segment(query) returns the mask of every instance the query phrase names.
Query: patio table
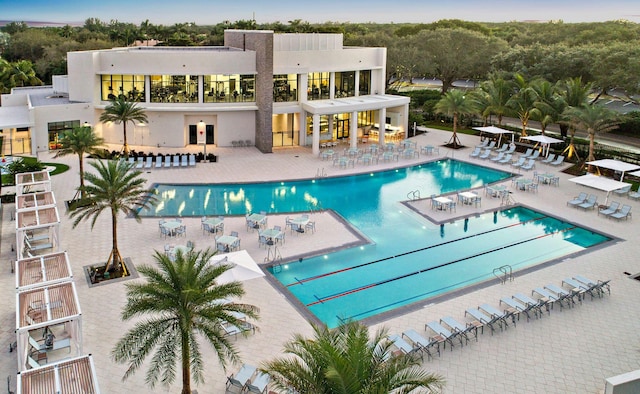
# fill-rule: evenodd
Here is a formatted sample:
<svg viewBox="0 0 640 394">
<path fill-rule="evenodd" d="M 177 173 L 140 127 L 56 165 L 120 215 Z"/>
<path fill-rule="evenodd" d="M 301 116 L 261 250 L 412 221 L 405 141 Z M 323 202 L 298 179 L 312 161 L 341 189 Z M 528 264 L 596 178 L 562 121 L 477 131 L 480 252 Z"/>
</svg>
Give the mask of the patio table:
<svg viewBox="0 0 640 394">
<path fill-rule="evenodd" d="M 454 201 L 447 197 L 437 197 L 433 199 L 437 204 L 434 206 L 439 210 L 445 210 L 449 209 L 449 208 L 453 202 Z"/>
<path fill-rule="evenodd" d="M 224 223 L 223 219 L 217 218 L 209 218 L 202 223 L 206 224 L 216 232 L 222 229 Z"/>
<path fill-rule="evenodd" d="M 459 195 L 463 204 L 467 204 L 468 205 L 473 204 L 478 196 L 476 193 L 472 192 L 460 192 Z"/>
<path fill-rule="evenodd" d="M 267 222 L 267 217 L 268 216 L 260 214 L 254 213 L 246 217 L 247 228 L 260 228 L 265 226 Z"/>
<path fill-rule="evenodd" d="M 239 239 L 238 237 L 227 235 L 222 235 L 216 239 L 216 246 L 217 248 L 220 244 L 224 247 L 225 251 L 231 251 L 234 246 Z"/>
<path fill-rule="evenodd" d="M 280 230 L 272 229 L 266 229 L 261 232 L 260 235 L 264 236 L 267 240 L 267 244 L 269 245 L 273 245 L 274 244 L 277 237 L 281 236 L 282 232 Z"/>
<path fill-rule="evenodd" d="M 183 223 L 179 221 L 175 220 L 170 220 L 161 224 L 161 226 L 168 230 L 168 232 L 170 236 L 174 236 L 176 235 L 176 231 L 179 227 L 183 226 Z"/>
</svg>

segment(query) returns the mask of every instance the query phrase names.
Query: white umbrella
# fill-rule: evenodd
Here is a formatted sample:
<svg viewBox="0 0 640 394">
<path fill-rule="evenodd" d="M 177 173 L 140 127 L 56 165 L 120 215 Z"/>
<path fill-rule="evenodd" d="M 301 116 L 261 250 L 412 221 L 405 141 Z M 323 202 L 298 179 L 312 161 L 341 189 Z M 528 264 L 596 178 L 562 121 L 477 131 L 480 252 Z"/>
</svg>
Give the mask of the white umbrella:
<svg viewBox="0 0 640 394">
<path fill-rule="evenodd" d="M 503 129 L 492 125 L 490 126 L 479 127 L 475 127 L 472 129 L 477 130 L 485 133 L 494 134 L 500 134 L 500 135 L 498 143 L 499 145 L 502 137 L 502 134 L 512 134 L 512 143 L 513 141 L 513 136 L 514 132 L 509 130 Z"/>
<path fill-rule="evenodd" d="M 586 175 L 574 178 L 569 179 L 569 181 L 573 182 L 600 190 L 606 191 L 607 195 L 605 201 L 605 205 L 607 204 L 609 193 L 614 190 L 620 189 L 627 186 L 630 186 L 631 184 L 592 174 L 586 174 Z"/>
<path fill-rule="evenodd" d="M 545 151 L 544 156 L 547 157 L 549 152 L 550 144 L 555 143 L 559 143 L 564 142 L 563 140 L 551 137 L 544 135 L 536 135 L 532 136 L 529 136 L 521 138 L 524 139 L 531 141 L 537 142 L 541 144 L 546 148 L 542 149 Z"/>
<path fill-rule="evenodd" d="M 621 172 L 620 180 L 622 181 L 624 176 L 625 172 L 640 169 L 640 166 L 613 159 L 601 159 L 603 160 L 598 160 L 586 162 L 586 164 Z"/>
<path fill-rule="evenodd" d="M 244 250 L 222 254 L 217 254 L 211 257 L 209 261 L 210 264 L 215 264 L 226 263 L 232 265 L 233 267 L 218 277 L 217 281 L 219 284 L 228 283 L 235 281 L 244 281 L 265 276 L 264 272 L 260 268 L 253 258 L 245 250 Z"/>
</svg>

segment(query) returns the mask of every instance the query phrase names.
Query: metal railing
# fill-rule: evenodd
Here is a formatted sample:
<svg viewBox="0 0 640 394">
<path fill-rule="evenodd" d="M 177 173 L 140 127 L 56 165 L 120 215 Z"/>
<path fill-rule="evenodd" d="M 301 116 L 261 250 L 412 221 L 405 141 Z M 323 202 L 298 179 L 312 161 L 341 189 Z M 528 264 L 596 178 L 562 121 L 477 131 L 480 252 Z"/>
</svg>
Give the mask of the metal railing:
<svg viewBox="0 0 640 394">
<path fill-rule="evenodd" d="M 413 201 L 421 198 L 420 195 L 420 191 L 418 190 L 412 190 L 414 191 L 410 191 L 407 195 L 407 199 Z"/>
<path fill-rule="evenodd" d="M 277 246 L 273 246 L 273 248 L 270 246 L 267 251 L 267 256 L 265 257 L 264 262 L 271 263 L 277 262 L 278 261 L 282 261 L 282 257 L 280 252 Z M 280 272 L 281 270 L 281 266 L 282 265 L 278 264 L 274 266 L 274 273 Z"/>
<path fill-rule="evenodd" d="M 503 265 L 503 266 L 496 268 L 493 269 L 493 274 L 496 278 L 500 280 L 502 284 L 506 283 L 508 279 L 508 281 L 512 281 L 514 280 L 512 272 L 512 267 L 509 265 Z"/>
</svg>

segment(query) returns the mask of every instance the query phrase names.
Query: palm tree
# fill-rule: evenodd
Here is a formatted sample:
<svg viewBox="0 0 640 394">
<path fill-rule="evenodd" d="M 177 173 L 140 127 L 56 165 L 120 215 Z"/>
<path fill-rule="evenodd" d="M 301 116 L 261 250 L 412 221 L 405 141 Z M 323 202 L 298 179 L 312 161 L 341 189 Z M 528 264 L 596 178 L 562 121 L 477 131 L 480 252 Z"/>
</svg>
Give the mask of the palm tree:
<svg viewBox="0 0 640 394">
<path fill-rule="evenodd" d="M 196 382 L 204 382 L 203 361 L 198 338 L 203 337 L 216 351 L 220 364 L 225 368 L 228 361 L 239 362 L 239 355 L 233 344 L 220 328 L 220 323 L 225 321 L 238 326 L 243 323 L 235 316 L 242 314 L 256 320 L 258 309 L 252 305 L 224 302 L 227 298 L 238 298 L 245 294 L 241 282 L 219 283 L 218 278 L 233 266 L 226 264 L 208 264 L 213 252 L 208 249 L 201 251 L 191 251 L 185 254 L 178 252 L 174 261 L 164 254 L 156 251 L 154 257 L 158 267 L 146 266 L 138 267 L 139 273 L 147 278 L 146 283 L 127 284 L 127 303 L 122 312 L 122 320 L 148 316 L 140 321 L 118 341 L 112 352 L 115 362 L 129 363 L 123 381 L 134 373 L 143 365 L 144 360 L 155 349 L 145 380 L 152 388 L 159 380 L 168 385 L 174 381 L 176 363 L 180 360 L 182 371 L 182 394 L 191 394 L 191 375 Z"/>
<path fill-rule="evenodd" d="M 531 112 L 532 119 L 539 121 L 541 125 L 541 134 L 544 135 L 548 125 L 558 122 L 562 113 L 567 105 L 564 100 L 557 92 L 557 86 L 545 80 L 540 79 L 535 81 L 530 85 L 535 96 L 534 107 Z"/>
<path fill-rule="evenodd" d="M 102 122 L 113 122 L 117 124 L 123 123 L 123 152 L 126 158 L 128 157 L 129 151 L 127 140 L 127 122 L 133 122 L 148 123 L 148 120 L 143 108 L 139 107 L 136 102 L 129 101 L 121 95 L 115 99 L 111 100 L 110 104 L 106 106 L 104 111 L 101 115 L 99 119 Z"/>
<path fill-rule="evenodd" d="M 105 267 L 105 272 L 120 270 L 126 277 L 127 271 L 118 248 L 117 237 L 118 214 L 122 213 L 135 219 L 140 223 L 141 219 L 138 212 L 140 208 L 150 208 L 157 201 L 150 190 L 144 188 L 145 179 L 140 176 L 143 172 L 133 170 L 133 165 L 123 160 L 108 160 L 105 164 L 102 160 L 89 163 L 98 173 L 87 172 L 84 176 L 89 185 L 85 185 L 83 190 L 85 197 L 84 202 L 71 211 L 70 217 L 75 219 L 73 223 L 73 229 L 82 221 L 91 219 L 91 228 L 93 228 L 98 218 L 103 211 L 107 210 L 111 213 L 112 229 L 112 248 Z"/>
<path fill-rule="evenodd" d="M 465 93 L 456 89 L 446 92 L 434 108 L 437 113 L 444 113 L 448 115 L 453 115 L 453 134 L 448 144 L 452 144 L 453 149 L 457 149 L 459 145 L 461 145 L 457 135 L 457 128 L 460 115 L 465 115 L 473 112 L 474 108 L 473 108 L 471 100 L 466 100 Z"/>
<path fill-rule="evenodd" d="M 42 81 L 37 77 L 36 72 L 31 61 L 25 60 L 22 60 L 9 64 L 9 68 L 7 71 L 9 76 L 9 80 L 12 87 L 37 86 L 42 85 Z"/>
<path fill-rule="evenodd" d="M 586 106 L 588 102 L 589 95 L 593 87 L 592 83 L 583 83 L 581 77 L 575 77 L 577 78 L 568 79 L 559 86 L 560 93 L 567 105 L 566 109 L 571 108 L 580 108 Z M 569 144 L 563 153 L 567 153 L 567 157 L 571 158 L 573 154 L 577 154 L 574 143 L 575 132 L 576 130 L 574 126 L 571 122 L 568 122 L 570 140 Z M 563 112 L 563 119 L 568 120 L 564 114 Z"/>
<path fill-rule="evenodd" d="M 508 100 L 507 104 L 517 115 L 521 122 L 522 126 L 521 137 L 528 136 L 526 131 L 532 110 L 534 109 L 535 95 L 530 82 L 525 79 L 525 77 L 520 74 L 515 74 L 514 78 L 516 89 L 516 93 Z"/>
<path fill-rule="evenodd" d="M 419 361 L 412 355 L 392 353 L 390 341 L 386 339 L 385 329 L 377 331 L 371 340 L 366 326 L 356 322 L 349 322 L 331 330 L 324 326 L 314 326 L 314 338 L 310 339 L 297 335 L 289 342 L 285 344 L 284 351 L 287 356 L 267 362 L 262 369 L 272 377 L 275 387 L 281 389 L 292 389 L 299 393 L 322 394 L 409 393 L 418 388 L 430 390 L 443 387 L 444 381 L 442 377 L 425 371 L 419 367 Z"/>
<path fill-rule="evenodd" d="M 59 138 L 59 142 L 62 147 L 56 151 L 55 157 L 62 157 L 70 154 L 74 154 L 78 156 L 79 163 L 80 185 L 78 189 L 80 193 L 81 198 L 84 198 L 84 153 L 88 154 L 95 153 L 104 142 L 104 140 L 96 135 L 90 126 L 78 126 L 70 130 L 63 132 Z"/>
<path fill-rule="evenodd" d="M 608 132 L 617 127 L 619 121 L 616 113 L 604 107 L 593 104 L 582 107 L 571 107 L 566 112 L 569 122 L 577 129 L 584 129 L 588 133 L 589 141 L 589 153 L 586 161 L 591 161 L 595 160 L 594 152 L 595 140 L 596 134 Z"/>
<path fill-rule="evenodd" d="M 481 114 L 485 118 L 493 114 L 497 116 L 498 120 L 498 126 L 501 126 L 503 117 L 511 113 L 512 109 L 508 105 L 509 100 L 514 93 L 514 87 L 513 83 L 502 78 L 493 78 L 480 84 L 480 90 L 479 94 L 485 97 L 486 101 L 486 105 L 482 105 L 484 109 Z"/>
</svg>

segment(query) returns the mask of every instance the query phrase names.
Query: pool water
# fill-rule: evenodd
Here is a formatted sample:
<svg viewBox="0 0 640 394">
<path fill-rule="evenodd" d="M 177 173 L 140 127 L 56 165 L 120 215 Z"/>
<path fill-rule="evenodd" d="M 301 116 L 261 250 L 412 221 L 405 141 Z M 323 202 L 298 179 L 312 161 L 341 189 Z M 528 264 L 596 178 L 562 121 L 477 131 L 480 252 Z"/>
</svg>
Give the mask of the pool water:
<svg viewBox="0 0 640 394">
<path fill-rule="evenodd" d="M 321 321 L 333 328 L 346 319 L 360 320 L 491 278 L 494 268 L 509 264 L 514 270 L 534 265 L 573 253 L 609 240 L 604 236 L 525 208 L 515 208 L 436 226 L 400 203 L 417 194 L 422 197 L 478 187 L 508 178 L 512 174 L 450 159 L 445 159 L 416 166 L 375 173 L 313 180 L 243 184 L 183 185 L 155 185 L 160 203 L 155 207 L 139 213 L 143 216 L 184 216 L 243 215 L 247 212 L 290 213 L 332 208 L 371 240 L 372 244 L 346 249 L 337 252 L 269 268 L 275 278 L 312 313 Z"/>
</svg>

